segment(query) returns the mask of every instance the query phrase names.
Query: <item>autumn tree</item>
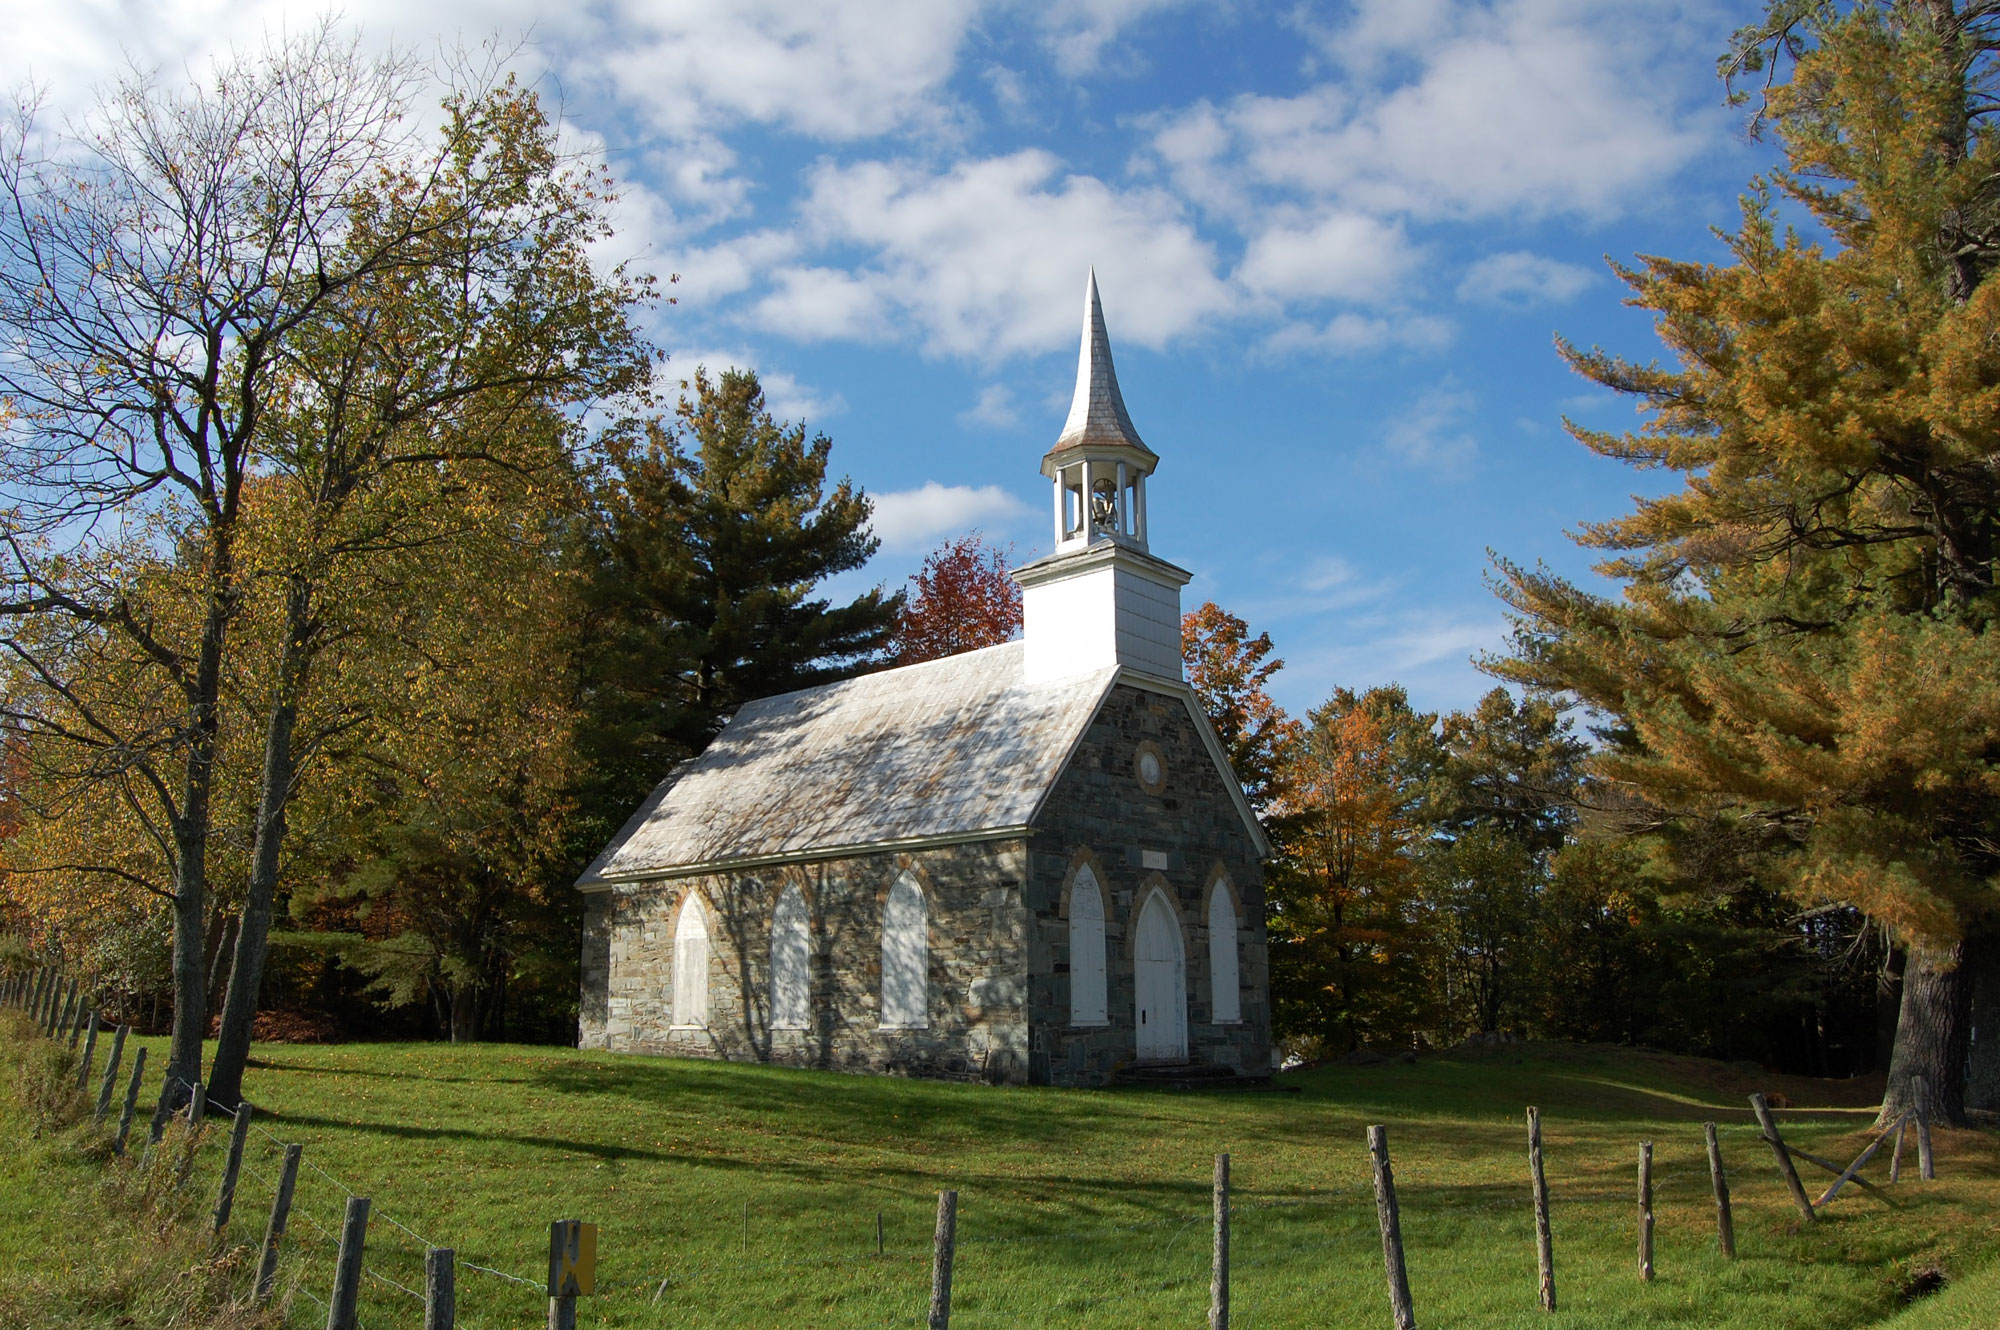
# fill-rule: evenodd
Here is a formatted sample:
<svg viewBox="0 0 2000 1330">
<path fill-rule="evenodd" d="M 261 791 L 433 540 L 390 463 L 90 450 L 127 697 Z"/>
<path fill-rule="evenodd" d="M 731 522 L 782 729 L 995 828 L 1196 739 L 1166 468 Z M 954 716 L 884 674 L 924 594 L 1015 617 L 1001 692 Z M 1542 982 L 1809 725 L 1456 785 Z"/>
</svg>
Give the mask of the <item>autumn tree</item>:
<svg viewBox="0 0 2000 1330">
<path fill-rule="evenodd" d="M 715 379 L 698 367 L 672 418 L 631 419 L 606 430 L 575 555 L 586 577 L 583 674 L 584 733 L 591 787 L 584 800 L 599 821 L 586 834 L 600 842 L 676 761 L 701 752 L 735 708 L 752 699 L 843 678 L 878 660 L 889 645 L 903 597 L 872 589 L 839 606 L 817 592 L 827 578 L 862 567 L 878 546 L 868 529 L 869 501 L 848 479 L 829 482 L 831 440 L 772 418 L 755 372 L 731 369 Z"/>
<path fill-rule="evenodd" d="M 1581 535 L 1625 593 L 1611 601 L 1544 571 L 1501 565 L 1501 591 L 1519 617 L 1513 655 L 1495 666 L 1509 678 L 1572 695 L 1610 719 L 1599 770 L 1677 817 L 1725 817 L 1758 837 L 1799 899 L 1856 907 L 1909 944 L 1884 1114 L 1891 1119 L 1909 1105 L 1913 1077 L 1928 1078 L 1944 1115 L 1960 1120 L 1972 977 L 1986 963 L 2000 891 L 2000 793 L 1990 763 L 2000 744 L 2000 638 L 1993 633 L 2000 449 L 2000 300 L 2000 143 L 1987 90 L 2000 42 L 2000 8 L 1980 0 L 1887 0 L 1850 6 L 1782 0 L 1739 36 L 1724 70 L 1761 74 L 1760 120 L 1782 143 L 1787 167 L 1752 188 L 1722 264 L 1651 258 L 1619 271 L 1674 361 L 1665 367 L 1562 344 L 1562 353 L 1585 378 L 1638 399 L 1652 414 L 1639 434 L 1571 431 L 1598 454 L 1683 476 L 1683 485 Z M 1782 227 L 1780 207 L 1800 209 L 1812 233 Z"/>
<path fill-rule="evenodd" d="M 911 580 L 896 626 L 892 650 L 898 664 L 911 664 L 1003 643 L 1017 636 L 1023 624 L 1021 589 L 1010 574 L 1003 551 L 986 544 L 977 531 L 949 540 L 926 556 L 919 572 Z"/>
<path fill-rule="evenodd" d="M 1274 648 L 1268 632 L 1251 637 L 1247 622 L 1210 602 L 1183 616 L 1181 623 L 1181 652 L 1189 683 L 1219 735 L 1235 772 L 1254 808 L 1265 812 L 1276 793 L 1287 744 L 1297 737 L 1298 723 L 1287 717 L 1264 687 L 1285 662 L 1272 656 Z"/>
<path fill-rule="evenodd" d="M 251 494 L 302 472 L 295 496 L 323 500 L 346 484 L 335 456 L 388 420 L 400 439 L 448 418 L 503 341 L 543 336 L 537 305 L 570 278 L 604 204 L 597 180 L 562 181 L 547 168 L 552 138 L 529 97 L 471 74 L 434 137 L 412 111 L 431 74 L 397 54 L 367 60 L 328 23 L 255 56 L 220 63 L 208 82 L 181 92 L 140 74 L 125 79 L 74 132 L 51 131 L 28 105 L 11 117 L 0 153 L 0 384 L 11 418 L 0 469 L 7 492 L 0 617 L 75 624 L 75 631 L 14 632 L 9 650 L 59 705 L 14 709 L 9 722 L 27 739 L 49 735 L 68 751 L 73 777 L 114 784 L 161 854 L 173 913 L 174 1024 L 166 1108 L 197 1078 L 208 1004 L 215 834 L 228 682 L 258 578 L 289 575 L 249 566 Z M 165 681 L 136 689 L 155 704 L 145 716 L 63 674 L 76 635 Z M 223 1101 L 229 1100 L 254 1004 L 261 940 L 246 928 L 224 1038 Z M 267 896 L 290 778 L 281 759 L 266 779 L 253 893 Z M 592 358 L 618 347 L 584 331 L 550 356 Z M 266 713 L 266 756 L 283 756 L 288 701 Z M 439 299 L 414 318 L 394 298 L 426 284 Z M 299 604 L 292 627 L 316 623 L 323 606 Z M 301 549 L 318 539 L 309 518 L 296 527 Z M 522 358 L 507 367 L 510 381 L 536 374 Z"/>
<path fill-rule="evenodd" d="M 1426 941 L 1415 908 L 1420 897 L 1414 850 L 1425 833 L 1425 800 L 1437 766 L 1434 715 L 1415 712 L 1401 688 L 1388 685 L 1359 694 L 1343 689 L 1310 713 L 1300 735 L 1285 750 L 1273 825 L 1280 851 L 1268 888 L 1274 996 L 1280 1026 L 1349 1050 L 1367 1043 L 1408 1043 L 1428 1015 L 1420 951 Z"/>
<path fill-rule="evenodd" d="M 598 273 L 590 249 L 609 234 L 610 182 L 600 167 L 564 157 L 536 95 L 505 81 L 447 97 L 437 161 L 385 171 L 347 199 L 346 252 L 368 253 L 400 233 L 424 238 L 403 263 L 369 274 L 303 321 L 276 361 L 261 433 L 255 526 L 243 559 L 273 626 L 258 678 L 259 790 L 251 862 L 207 1092 L 221 1105 L 237 1099 L 259 997 L 291 798 L 322 747 L 366 718 L 358 708 L 310 704 L 326 652 L 381 650 L 419 587 L 407 554 L 449 564 L 461 545 L 491 541 L 514 513 L 546 521 L 533 496 L 568 484 L 569 429 L 561 414 L 638 389 L 652 362 L 630 319 L 649 287 L 621 271 Z M 478 658 L 467 657 L 468 684 L 482 675 Z"/>
<path fill-rule="evenodd" d="M 386 1008 L 430 1005 L 455 1043 L 480 1038 L 497 1028 L 509 990 L 533 984 L 538 968 L 570 974 L 574 947 L 565 840 L 577 776 L 575 656 L 578 575 L 565 564 L 559 515 L 575 497 L 565 488 L 497 472 L 465 497 L 465 537 L 407 549 L 375 571 L 398 576 L 402 601 L 359 652 L 333 648 L 341 673 L 315 692 L 317 708 L 337 707 L 355 720 L 322 761 L 302 806 L 317 832 L 288 866 L 293 923 L 339 914 L 359 921 L 361 930 L 323 944 L 370 981 L 371 994 Z"/>
</svg>

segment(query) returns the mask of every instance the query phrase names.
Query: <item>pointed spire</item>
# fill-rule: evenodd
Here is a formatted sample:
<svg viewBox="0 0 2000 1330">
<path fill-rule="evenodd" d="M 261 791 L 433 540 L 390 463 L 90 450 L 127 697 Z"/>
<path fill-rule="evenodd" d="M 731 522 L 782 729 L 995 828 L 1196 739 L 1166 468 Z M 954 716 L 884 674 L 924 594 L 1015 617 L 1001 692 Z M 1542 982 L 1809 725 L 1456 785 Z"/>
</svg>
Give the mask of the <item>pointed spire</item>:
<svg viewBox="0 0 2000 1330">
<path fill-rule="evenodd" d="M 1152 456 L 1132 425 L 1118 386 L 1093 267 L 1087 279 L 1085 314 L 1075 391 L 1068 418 L 1051 454 L 1086 446 L 1121 446 L 1133 448 Z"/>
</svg>

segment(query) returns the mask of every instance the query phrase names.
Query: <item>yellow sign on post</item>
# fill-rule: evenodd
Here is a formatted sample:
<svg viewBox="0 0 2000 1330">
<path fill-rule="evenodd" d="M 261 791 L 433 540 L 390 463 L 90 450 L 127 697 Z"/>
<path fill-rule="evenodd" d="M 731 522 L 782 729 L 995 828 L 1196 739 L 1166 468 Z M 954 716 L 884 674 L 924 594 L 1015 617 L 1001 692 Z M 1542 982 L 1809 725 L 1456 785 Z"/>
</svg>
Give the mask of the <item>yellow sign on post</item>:
<svg viewBox="0 0 2000 1330">
<path fill-rule="evenodd" d="M 597 1238 L 597 1225 L 576 1220 L 557 1220 L 551 1226 L 548 1297 L 562 1298 L 594 1294 Z"/>
</svg>

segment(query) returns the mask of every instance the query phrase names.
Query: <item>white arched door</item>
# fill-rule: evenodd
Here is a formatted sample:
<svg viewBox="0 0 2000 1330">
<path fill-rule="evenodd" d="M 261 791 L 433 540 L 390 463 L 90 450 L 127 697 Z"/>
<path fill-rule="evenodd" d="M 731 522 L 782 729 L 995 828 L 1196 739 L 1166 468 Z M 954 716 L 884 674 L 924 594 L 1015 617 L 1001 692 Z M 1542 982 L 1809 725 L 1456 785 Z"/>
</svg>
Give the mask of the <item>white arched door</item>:
<svg viewBox="0 0 2000 1330">
<path fill-rule="evenodd" d="M 1135 945 L 1135 999 L 1136 1057 L 1148 1062 L 1181 1062 L 1187 1058 L 1185 962 L 1179 925 L 1164 894 L 1156 889 L 1149 895 L 1137 918 Z"/>
</svg>

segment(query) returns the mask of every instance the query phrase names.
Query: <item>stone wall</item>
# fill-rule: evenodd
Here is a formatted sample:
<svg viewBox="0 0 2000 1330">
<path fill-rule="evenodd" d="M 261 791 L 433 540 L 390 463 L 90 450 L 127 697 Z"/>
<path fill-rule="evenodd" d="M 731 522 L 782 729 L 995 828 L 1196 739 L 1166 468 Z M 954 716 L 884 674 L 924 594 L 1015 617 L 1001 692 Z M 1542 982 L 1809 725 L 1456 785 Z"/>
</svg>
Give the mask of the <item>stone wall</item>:
<svg viewBox="0 0 2000 1330">
<path fill-rule="evenodd" d="M 1038 1084 L 1101 1085 L 1136 1058 L 1132 921 L 1152 884 L 1162 885 L 1177 908 L 1186 960 L 1189 1060 L 1261 1076 L 1271 1068 L 1269 972 L 1262 870 L 1255 846 L 1182 700 L 1173 696 L 1120 684 L 1101 709 L 1044 807 L 1029 843 L 1031 862 L 1026 903 L 1036 922 L 1028 946 L 1030 1080 Z M 1105 892 L 1108 1024 L 1094 1029 L 1069 1025 L 1069 945 L 1066 888 L 1076 864 L 1087 856 Z M 1238 895 L 1240 1022 L 1219 1025 L 1213 1018 L 1207 900 L 1219 867 Z M 1148 794 L 1134 767 L 1138 748 L 1149 741 L 1164 759 L 1165 789 Z"/>
<path fill-rule="evenodd" d="M 1019 839 L 807 863 L 725 876 L 713 875 L 618 886 L 590 895 L 584 933 L 580 1042 L 582 1047 L 778 1063 L 854 1071 L 1017 1082 L 1027 1079 L 1025 992 L 1027 917 L 1021 902 L 1027 851 Z M 879 1029 L 882 907 L 893 881 L 908 869 L 925 890 L 929 928 L 929 1029 Z M 810 922 L 812 997 L 808 1029 L 773 1029 L 770 1017 L 770 925 L 779 895 L 789 883 L 801 889 Z M 673 1027 L 674 943 L 678 911 L 694 889 L 704 893 L 710 924 L 709 1011 L 705 1029 Z"/>
</svg>

